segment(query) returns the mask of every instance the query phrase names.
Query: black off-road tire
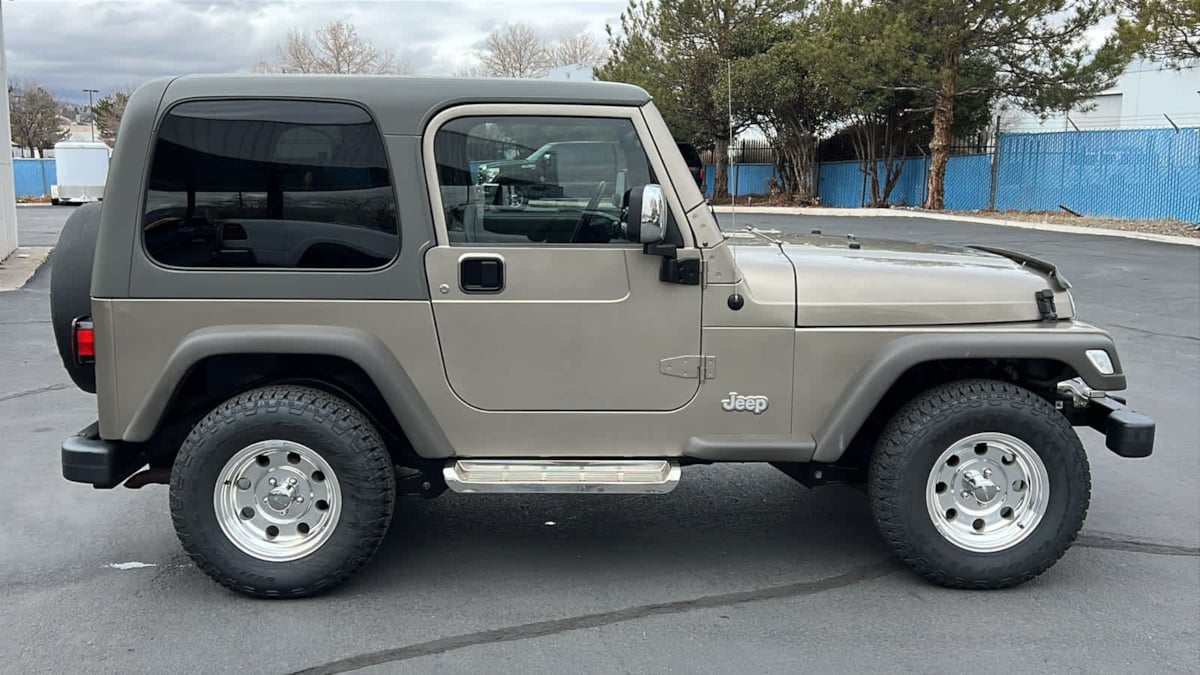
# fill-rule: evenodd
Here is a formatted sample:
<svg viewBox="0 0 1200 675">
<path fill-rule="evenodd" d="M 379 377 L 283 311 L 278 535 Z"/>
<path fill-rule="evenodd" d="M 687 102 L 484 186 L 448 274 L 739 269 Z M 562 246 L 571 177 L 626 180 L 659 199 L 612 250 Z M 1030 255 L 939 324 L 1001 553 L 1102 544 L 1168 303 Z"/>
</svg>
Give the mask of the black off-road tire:
<svg viewBox="0 0 1200 675">
<path fill-rule="evenodd" d="M 175 461 L 170 478 L 170 510 L 179 541 L 199 569 L 219 583 L 239 593 L 260 598 L 296 598 L 327 592 L 351 577 L 373 557 L 390 526 L 396 495 L 395 477 L 391 458 L 379 433 L 359 410 L 336 396 L 305 386 L 269 386 L 250 391 L 229 399 L 203 418 L 188 435 Z M 257 442 L 276 439 L 298 442 L 318 452 L 335 474 L 341 490 L 340 516 L 330 538 L 318 549 L 299 559 L 287 562 L 269 562 L 243 552 L 225 535 L 217 520 L 214 497 L 217 480 L 227 461 L 242 449 Z"/>
<path fill-rule="evenodd" d="M 1074 542 L 1085 519 L 1089 505 L 1091 487 L 1090 470 L 1084 448 L 1070 424 L 1049 402 L 1023 387 L 995 380 L 975 379 L 948 383 L 928 390 L 902 407 L 884 428 L 870 462 L 868 485 L 869 499 L 879 532 L 903 563 L 928 580 L 945 587 L 965 589 L 994 589 L 1016 586 L 1037 577 L 1055 564 Z M 935 461 L 956 442 L 975 433 L 997 432 L 1018 438 L 1031 446 L 1046 468 L 1050 497 L 1040 522 L 1026 538 L 1004 550 L 983 553 L 972 551 L 954 544 L 936 529 L 926 504 L 927 483 Z"/>
</svg>

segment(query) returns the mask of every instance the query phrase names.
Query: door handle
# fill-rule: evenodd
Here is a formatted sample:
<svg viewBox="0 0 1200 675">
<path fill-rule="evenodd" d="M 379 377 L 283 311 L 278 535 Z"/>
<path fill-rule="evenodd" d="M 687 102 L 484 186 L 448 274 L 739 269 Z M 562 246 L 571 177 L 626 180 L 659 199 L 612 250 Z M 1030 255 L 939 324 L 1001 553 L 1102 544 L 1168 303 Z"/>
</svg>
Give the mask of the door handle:
<svg viewBox="0 0 1200 675">
<path fill-rule="evenodd" d="M 498 293 L 504 289 L 504 262 L 499 256 L 480 256 L 467 258 L 460 260 L 460 287 L 466 293 Z"/>
</svg>

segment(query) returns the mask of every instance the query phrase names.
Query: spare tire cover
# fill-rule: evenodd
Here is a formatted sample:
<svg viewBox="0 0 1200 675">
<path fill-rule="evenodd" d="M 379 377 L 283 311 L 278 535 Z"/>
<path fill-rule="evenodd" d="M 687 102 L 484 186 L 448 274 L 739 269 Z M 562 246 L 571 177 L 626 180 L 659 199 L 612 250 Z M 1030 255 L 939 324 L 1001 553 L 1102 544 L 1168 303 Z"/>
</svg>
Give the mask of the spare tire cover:
<svg viewBox="0 0 1200 675">
<path fill-rule="evenodd" d="M 59 353 L 65 368 L 76 385 L 86 392 L 96 393 L 95 367 L 91 364 L 79 365 L 74 362 L 72 346 L 72 324 L 76 318 L 91 316 L 91 279 L 100 218 L 101 202 L 92 202 L 77 208 L 67 220 L 50 255 L 50 300 L 51 320 Z"/>
</svg>

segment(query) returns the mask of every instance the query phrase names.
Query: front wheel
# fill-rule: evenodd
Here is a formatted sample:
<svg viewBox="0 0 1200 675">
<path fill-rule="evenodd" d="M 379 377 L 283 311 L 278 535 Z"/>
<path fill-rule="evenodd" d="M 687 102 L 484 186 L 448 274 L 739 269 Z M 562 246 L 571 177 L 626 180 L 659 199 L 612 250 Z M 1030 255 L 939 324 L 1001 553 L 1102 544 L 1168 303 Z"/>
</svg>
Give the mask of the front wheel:
<svg viewBox="0 0 1200 675">
<path fill-rule="evenodd" d="M 1047 401 L 1020 386 L 993 380 L 971 380 L 948 383 L 923 393 L 899 410 L 883 431 L 871 461 L 868 484 L 872 509 L 882 536 L 905 564 L 932 582 L 948 587 L 978 589 L 1012 587 L 1036 577 L 1054 565 L 1073 543 L 1085 519 L 1090 497 L 1090 472 L 1084 448 L 1068 421 Z"/>
<path fill-rule="evenodd" d="M 350 577 L 372 557 L 389 527 L 396 491 L 391 461 L 380 435 L 361 412 L 340 398 L 307 387 L 279 386 L 253 390 L 230 399 L 200 421 L 185 440 L 172 469 L 169 494 L 172 516 L 180 543 L 202 571 L 230 589 L 255 597 L 304 597 L 328 590 Z"/>
</svg>

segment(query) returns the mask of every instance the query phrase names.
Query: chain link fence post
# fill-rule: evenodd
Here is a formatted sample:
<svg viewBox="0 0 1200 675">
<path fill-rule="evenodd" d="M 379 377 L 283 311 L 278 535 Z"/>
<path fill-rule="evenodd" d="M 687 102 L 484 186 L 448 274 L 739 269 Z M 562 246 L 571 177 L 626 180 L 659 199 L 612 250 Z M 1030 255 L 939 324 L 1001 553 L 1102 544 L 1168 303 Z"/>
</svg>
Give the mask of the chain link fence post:
<svg viewBox="0 0 1200 675">
<path fill-rule="evenodd" d="M 992 140 L 991 170 L 988 204 L 987 211 L 996 211 L 996 200 L 1000 165 L 1001 117 L 997 115 L 995 123 L 995 127 Z"/>
</svg>

